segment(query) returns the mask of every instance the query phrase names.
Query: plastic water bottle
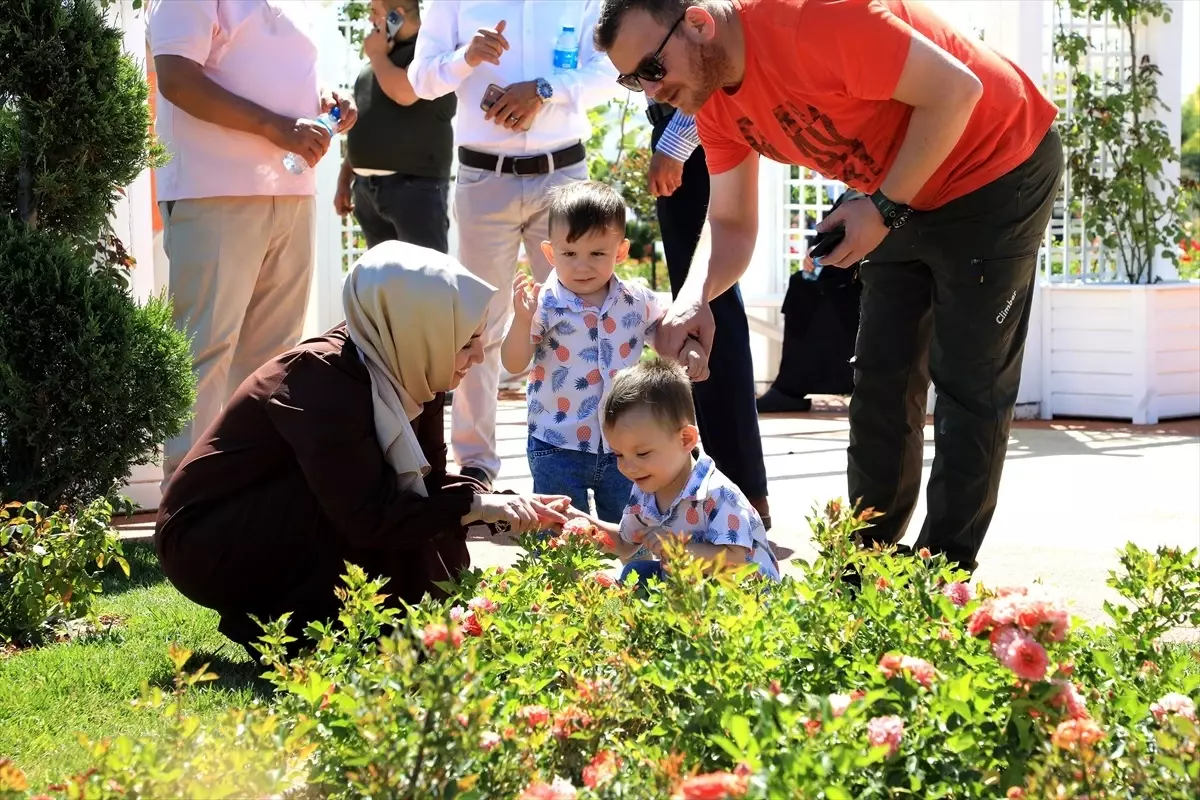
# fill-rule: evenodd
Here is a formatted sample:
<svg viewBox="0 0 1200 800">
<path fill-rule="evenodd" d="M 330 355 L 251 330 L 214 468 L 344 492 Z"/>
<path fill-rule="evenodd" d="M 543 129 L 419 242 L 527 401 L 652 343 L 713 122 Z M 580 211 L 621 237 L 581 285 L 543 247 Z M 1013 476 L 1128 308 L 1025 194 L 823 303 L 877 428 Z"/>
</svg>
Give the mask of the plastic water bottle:
<svg viewBox="0 0 1200 800">
<path fill-rule="evenodd" d="M 299 175 L 305 172 L 309 167 L 307 160 L 303 157 L 295 153 L 287 153 L 283 160 L 283 165 L 291 174 Z M 340 109 L 335 105 L 333 108 L 317 117 L 315 121 L 325 127 L 333 137 L 340 119 Z"/>
<path fill-rule="evenodd" d="M 573 26 L 564 26 L 555 44 L 553 59 L 554 74 L 559 74 L 578 68 L 579 46 L 578 39 Z"/>
</svg>

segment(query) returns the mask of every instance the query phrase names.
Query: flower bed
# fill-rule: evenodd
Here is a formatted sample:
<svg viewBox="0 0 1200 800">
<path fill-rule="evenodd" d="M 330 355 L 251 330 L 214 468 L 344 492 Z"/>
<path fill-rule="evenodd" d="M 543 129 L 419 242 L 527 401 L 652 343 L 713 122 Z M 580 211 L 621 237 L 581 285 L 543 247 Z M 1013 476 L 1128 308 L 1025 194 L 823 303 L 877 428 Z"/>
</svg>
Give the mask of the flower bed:
<svg viewBox="0 0 1200 800">
<path fill-rule="evenodd" d="M 743 571 L 707 579 L 681 556 L 666 583 L 645 589 L 612 584 L 598 550 L 583 537 L 526 557 L 513 569 L 469 572 L 449 603 L 425 602 L 403 618 L 388 609 L 378 583 L 349 568 L 341 629 L 313 625 L 314 653 L 289 663 L 281 655 L 287 642 L 280 620 L 268 624 L 263 647 L 279 692 L 271 712 L 256 710 L 238 720 L 243 740 L 262 717 L 283 746 L 241 773 L 243 797 L 272 795 L 286 775 L 298 773 L 308 792 L 335 797 L 460 798 L 804 798 L 985 797 L 1194 798 L 1200 785 L 1195 705 L 1200 675 L 1194 651 L 1160 644 L 1174 626 L 1200 623 L 1200 567 L 1196 552 L 1124 550 L 1123 573 L 1110 581 L 1127 602 L 1109 607 L 1111 629 L 1073 626 L 1060 600 L 1041 586 L 999 590 L 968 586 L 939 559 L 855 552 L 850 537 L 865 523 L 835 502 L 812 520 L 823 555 L 799 579 L 766 586 Z M 184 760 L 189 746 L 217 747 L 221 731 L 204 738 L 193 729 L 174 759 Z M 133 774 L 101 770 L 86 779 L 130 785 Z M 842 579 L 851 572 L 860 577 L 861 590 Z"/>
</svg>

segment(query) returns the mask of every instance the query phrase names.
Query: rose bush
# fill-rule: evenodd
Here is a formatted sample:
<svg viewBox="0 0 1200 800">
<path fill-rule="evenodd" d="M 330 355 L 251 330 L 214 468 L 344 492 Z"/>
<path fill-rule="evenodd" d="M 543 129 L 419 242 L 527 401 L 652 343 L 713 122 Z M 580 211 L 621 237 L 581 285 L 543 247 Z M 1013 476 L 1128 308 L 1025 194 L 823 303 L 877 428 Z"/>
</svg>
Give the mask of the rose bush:
<svg viewBox="0 0 1200 800">
<path fill-rule="evenodd" d="M 470 570 L 452 587 L 448 602 L 427 601 L 401 614 L 391 608 L 382 584 L 349 566 L 339 625 L 310 625 L 313 649 L 299 659 L 286 659 L 285 619 L 266 623 L 261 648 L 278 692 L 270 714 L 307 757 L 297 780 L 311 793 L 330 797 L 598 799 L 633 798 L 1018 798 L 1194 798 L 1200 789 L 1196 710 L 1200 673 L 1195 649 L 1162 642 L 1178 626 L 1200 624 L 1200 568 L 1196 551 L 1125 549 L 1110 583 L 1123 598 L 1107 608 L 1113 624 L 1095 629 L 1070 620 L 1063 602 L 1043 587 L 971 587 L 939 557 L 856 550 L 854 539 L 870 517 L 833 502 L 811 520 L 822 553 L 800 579 L 766 585 L 743 566 L 708 578 L 680 551 L 665 583 L 645 588 L 594 579 L 612 565 L 586 536 L 565 536 L 556 547 L 532 548 L 513 569 Z M 247 770 L 245 796 L 262 796 Z"/>
<path fill-rule="evenodd" d="M 0 644 L 27 645 L 43 642 L 66 622 L 90 615 L 94 598 L 102 591 L 102 574 L 107 565 L 116 565 L 128 576 L 130 567 L 124 557 L 119 534 L 112 527 L 113 505 L 101 498 L 72 515 L 64 508 L 53 512 L 41 503 L 4 503 L 0 508 Z"/>
<path fill-rule="evenodd" d="M 1057 796 L 1060 785 L 1071 796 L 1192 797 L 1200 786 L 1194 706 L 1200 675 L 1194 652 L 1161 645 L 1162 636 L 1181 624 L 1200 624 L 1200 569 L 1195 552 L 1124 550 L 1122 574 L 1111 579 L 1125 603 L 1109 607 L 1113 628 L 1072 627 L 1065 604 L 1045 587 L 971 588 L 941 559 L 858 551 L 853 540 L 871 517 L 833 502 L 811 520 L 822 554 L 801 579 L 765 587 L 744 567 L 708 580 L 680 553 L 666 583 L 646 590 L 595 579 L 610 564 L 586 535 L 568 535 L 514 567 L 465 573 L 448 603 L 425 602 L 402 617 L 389 610 L 381 586 L 350 568 L 342 630 L 313 626 L 313 655 L 287 663 L 281 624 L 269 625 L 264 649 L 282 693 L 278 711 L 312 728 L 315 746 L 308 780 L 332 796 L 591 798 L 824 797 L 828 798 Z M 859 574 L 861 590 L 841 577 Z"/>
</svg>

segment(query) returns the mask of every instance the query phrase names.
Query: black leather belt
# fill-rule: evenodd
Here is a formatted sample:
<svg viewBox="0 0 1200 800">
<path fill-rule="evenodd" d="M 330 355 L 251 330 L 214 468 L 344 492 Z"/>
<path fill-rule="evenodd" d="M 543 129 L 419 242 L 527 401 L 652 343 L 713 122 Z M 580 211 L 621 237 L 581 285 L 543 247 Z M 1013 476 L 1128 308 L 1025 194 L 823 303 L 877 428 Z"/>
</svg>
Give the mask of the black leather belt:
<svg viewBox="0 0 1200 800">
<path fill-rule="evenodd" d="M 544 175 L 582 162 L 586 157 L 586 149 L 581 142 L 549 154 L 513 157 L 501 157 L 471 150 L 464 147 L 458 147 L 458 162 L 467 167 L 489 171 L 496 171 L 498 160 L 502 159 L 500 166 L 501 173 L 525 176 Z"/>
<path fill-rule="evenodd" d="M 676 108 L 667 104 L 658 103 L 651 101 L 647 107 L 646 114 L 651 125 L 656 127 L 661 123 L 672 118 L 676 111 Z"/>
</svg>

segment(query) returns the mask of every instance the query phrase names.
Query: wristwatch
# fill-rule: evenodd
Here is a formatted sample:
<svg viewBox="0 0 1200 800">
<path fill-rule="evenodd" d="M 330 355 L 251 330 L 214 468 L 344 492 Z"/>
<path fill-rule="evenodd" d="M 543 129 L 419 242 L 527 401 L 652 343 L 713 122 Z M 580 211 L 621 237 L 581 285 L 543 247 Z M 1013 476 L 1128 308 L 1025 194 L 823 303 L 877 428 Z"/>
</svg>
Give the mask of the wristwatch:
<svg viewBox="0 0 1200 800">
<path fill-rule="evenodd" d="M 869 196 L 882 217 L 884 224 L 891 229 L 897 229 L 905 225 L 914 210 L 909 206 L 893 202 L 879 190 Z"/>
<path fill-rule="evenodd" d="M 543 103 L 547 102 L 553 97 L 553 87 L 545 78 L 537 78 L 535 81 L 535 87 L 538 96 Z"/>
</svg>

